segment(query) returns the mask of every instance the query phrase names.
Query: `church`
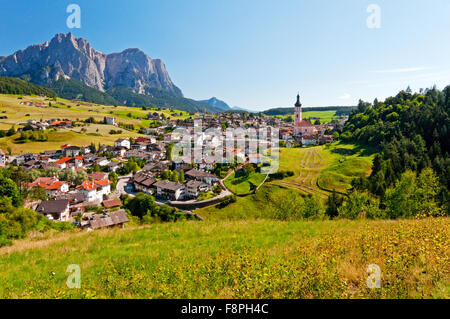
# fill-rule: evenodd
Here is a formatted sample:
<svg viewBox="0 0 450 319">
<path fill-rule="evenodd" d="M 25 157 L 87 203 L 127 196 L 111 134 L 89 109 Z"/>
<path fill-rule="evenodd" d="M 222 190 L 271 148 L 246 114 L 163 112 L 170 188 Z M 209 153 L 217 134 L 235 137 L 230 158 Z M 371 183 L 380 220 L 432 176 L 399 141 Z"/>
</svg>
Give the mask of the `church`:
<svg viewBox="0 0 450 319">
<path fill-rule="evenodd" d="M 308 122 L 304 120 L 302 120 L 302 105 L 300 102 L 300 96 L 298 93 L 297 97 L 297 101 L 295 104 L 294 125 L 294 137 L 312 136 L 317 134 L 317 130 L 315 126 Z"/>
</svg>

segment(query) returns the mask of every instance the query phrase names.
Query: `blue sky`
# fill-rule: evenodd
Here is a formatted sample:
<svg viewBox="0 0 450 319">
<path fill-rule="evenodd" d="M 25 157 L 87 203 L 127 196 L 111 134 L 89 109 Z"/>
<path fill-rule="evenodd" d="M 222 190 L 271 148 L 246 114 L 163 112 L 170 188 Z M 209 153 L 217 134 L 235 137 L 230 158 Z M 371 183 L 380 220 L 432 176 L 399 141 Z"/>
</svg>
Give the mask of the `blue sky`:
<svg viewBox="0 0 450 319">
<path fill-rule="evenodd" d="M 450 0 L 390 0 L 386 1 L 372 0 L 174 0 L 89 0 L 56 1 L 44 0 L 0 0 L 3 14 L 0 20 L 0 55 L 8 55 L 31 44 L 41 43 L 51 39 L 57 33 L 73 32 L 75 36 L 86 38 L 95 49 L 107 53 L 118 52 L 130 47 L 140 48 L 153 58 L 162 58 L 174 83 L 182 89 L 185 96 L 196 99 L 204 99 L 216 96 L 230 105 L 262 110 L 267 108 L 292 106 L 299 90 L 304 106 L 351 105 L 357 103 L 359 98 L 372 101 L 375 97 L 385 98 L 410 85 L 413 90 L 435 84 L 440 88 L 450 84 Z M 71 2 L 81 6 L 81 29 L 68 29 L 66 8 Z M 365 23 L 370 14 L 366 10 L 372 2 L 381 8 L 381 28 L 369 29 Z"/>
</svg>

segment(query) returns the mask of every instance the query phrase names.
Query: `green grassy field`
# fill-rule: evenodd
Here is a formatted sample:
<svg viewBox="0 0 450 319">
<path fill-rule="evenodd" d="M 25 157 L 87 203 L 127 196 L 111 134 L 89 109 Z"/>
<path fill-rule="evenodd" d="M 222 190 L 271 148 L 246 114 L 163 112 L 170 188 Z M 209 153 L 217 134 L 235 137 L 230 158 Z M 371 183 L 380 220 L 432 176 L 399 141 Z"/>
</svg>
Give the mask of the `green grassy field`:
<svg viewBox="0 0 450 319">
<path fill-rule="evenodd" d="M 340 117 L 338 116 L 336 116 L 336 111 L 310 111 L 308 112 L 303 112 L 302 116 L 304 119 L 311 118 L 319 118 L 321 123 L 328 123 L 332 121 L 334 119 L 340 119 Z M 312 120 L 313 122 L 315 121 L 313 120 Z"/>
<path fill-rule="evenodd" d="M 34 153 L 39 153 L 48 150 L 60 149 L 62 145 L 67 144 L 75 145 L 79 146 L 88 145 L 92 143 L 99 144 L 97 143 L 113 145 L 115 140 L 119 138 L 125 138 L 139 136 L 143 136 L 140 134 L 124 130 L 110 125 L 98 125 L 94 124 L 86 127 L 87 131 L 83 133 L 80 132 L 81 128 L 65 129 L 54 131 L 50 130 L 48 133 L 48 141 L 42 142 L 36 142 L 28 141 L 22 145 L 15 140 L 21 135 L 19 133 L 9 137 L 0 138 L 0 149 L 6 150 L 11 149 L 11 154 L 19 154 L 31 152 Z M 122 134 L 116 134 L 112 135 L 108 133 L 111 129 L 118 130 L 122 130 Z"/>
<path fill-rule="evenodd" d="M 302 112 L 302 118 L 304 119 L 313 118 L 319 119 L 322 124 L 326 123 L 330 123 L 333 120 L 338 120 L 341 118 L 338 116 L 336 116 L 336 111 L 309 111 L 307 112 Z M 282 118 L 286 118 L 287 116 L 285 115 L 276 115 L 273 117 Z M 316 119 L 312 119 L 312 122 L 316 121 L 314 120 Z M 293 116 L 293 114 L 289 115 L 288 116 Z"/>
<path fill-rule="evenodd" d="M 158 224 L 146 227 L 95 231 L 91 233 L 51 234 L 46 238 L 18 241 L 14 246 L 0 248 L 0 298 L 449 298 L 449 233 L 450 219 L 435 219 L 396 221 L 310 221 L 284 222 L 268 220 L 252 220 L 189 222 Z M 382 289 L 369 289 L 366 285 L 368 264 L 377 264 L 381 269 Z M 65 271 L 71 263 L 81 267 L 81 289 L 70 289 L 65 285 L 69 274 Z"/>
<path fill-rule="evenodd" d="M 189 117 L 189 113 L 179 111 L 150 109 L 146 110 L 131 107 L 95 105 L 91 106 L 85 105 L 79 105 L 70 101 L 58 98 L 57 102 L 51 101 L 46 101 L 45 98 L 36 96 L 23 96 L 22 100 L 18 99 L 18 95 L 4 95 L 0 94 L 0 110 L 2 116 L 7 116 L 7 119 L 0 120 L 0 129 L 6 130 L 14 126 L 16 129 L 26 124 L 26 121 L 30 119 L 40 120 L 59 119 L 65 119 L 73 121 L 81 121 L 92 117 L 97 121 L 102 121 L 105 116 L 112 116 L 116 117 L 116 122 L 127 124 L 134 124 L 137 131 L 140 127 L 147 127 L 151 122 L 145 119 L 149 112 L 156 112 L 172 119 L 185 119 Z M 112 145 L 117 138 L 125 138 L 133 136 L 141 136 L 140 134 L 123 129 L 108 125 L 91 124 L 85 127 L 86 132 L 82 132 L 80 127 L 69 129 L 58 130 L 57 132 L 49 131 L 48 135 L 49 139 L 45 142 L 28 142 L 25 144 L 19 144 L 14 140 L 20 135 L 15 135 L 10 137 L 0 138 L 0 148 L 6 151 L 9 147 L 13 154 L 20 154 L 26 152 L 41 152 L 45 150 L 58 149 L 64 144 L 70 144 L 79 146 L 88 145 L 92 142 Z M 52 102 L 52 107 L 44 108 L 40 108 L 32 106 L 21 105 L 20 101 L 31 101 L 47 103 Z M 112 130 L 122 130 L 122 134 L 112 135 L 108 133 Z M 176 117 L 173 116 L 174 112 L 181 114 Z"/>
<path fill-rule="evenodd" d="M 369 148 L 351 144 L 339 143 L 335 143 L 325 148 L 326 153 L 329 154 L 329 165 L 324 169 L 320 173 L 317 180 L 319 187 L 331 191 L 334 189 L 339 192 L 344 192 L 351 188 L 350 184 L 353 178 L 368 176 L 371 172 L 371 168 L 375 152 Z"/>
<path fill-rule="evenodd" d="M 374 155 L 373 151 L 363 147 L 352 144 L 339 143 L 334 143 L 329 146 L 321 146 L 305 148 L 295 148 L 287 149 L 285 148 L 280 150 L 280 170 L 290 170 L 294 172 L 294 176 L 281 180 L 272 181 L 272 184 L 293 188 L 304 194 L 310 194 L 325 198 L 329 192 L 335 189 L 340 192 L 344 192 L 351 188 L 351 179 L 361 176 L 367 176 L 370 172 L 371 167 Z"/>
<path fill-rule="evenodd" d="M 157 111 L 156 109 L 143 110 L 140 108 L 120 106 L 109 106 L 92 104 L 93 106 L 79 105 L 70 101 L 58 98 L 56 102 L 52 101 L 48 101 L 41 97 L 35 96 L 23 96 L 22 100 L 18 100 L 19 95 L 8 95 L 0 94 L 0 112 L 6 112 L 1 115 L 9 117 L 0 121 L 0 129 L 7 129 L 14 125 L 19 125 L 25 123 L 27 119 L 46 120 L 54 118 L 68 119 L 73 121 L 86 119 L 92 117 L 97 120 L 101 120 L 106 116 L 113 116 L 118 118 L 117 121 L 127 124 L 133 124 L 137 126 L 148 124 L 146 117 L 149 112 L 156 112 L 172 119 L 185 119 L 189 117 L 189 113 L 179 111 L 174 112 L 182 114 L 176 117 L 173 116 L 174 111 L 166 110 Z M 20 101 L 29 101 L 42 102 L 47 104 L 51 102 L 53 107 L 45 108 L 40 108 L 32 106 L 21 105 Z"/>
<path fill-rule="evenodd" d="M 266 175 L 254 172 L 247 177 L 240 177 L 236 178 L 233 172 L 224 182 L 227 188 L 237 195 L 248 194 L 251 190 L 251 183 L 256 187 L 260 185 L 264 180 Z"/>
</svg>

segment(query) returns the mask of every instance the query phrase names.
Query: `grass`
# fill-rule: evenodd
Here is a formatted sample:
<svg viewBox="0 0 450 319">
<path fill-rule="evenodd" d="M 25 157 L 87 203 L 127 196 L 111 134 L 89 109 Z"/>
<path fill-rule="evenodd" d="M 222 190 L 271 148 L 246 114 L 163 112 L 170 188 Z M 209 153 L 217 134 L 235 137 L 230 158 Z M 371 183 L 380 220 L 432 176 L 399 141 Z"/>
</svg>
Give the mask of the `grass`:
<svg viewBox="0 0 450 319">
<path fill-rule="evenodd" d="M 351 188 L 351 182 L 353 178 L 368 176 L 371 172 L 371 168 L 375 152 L 369 148 L 353 144 L 339 143 L 335 143 L 325 148 L 326 152 L 329 154 L 331 162 L 329 166 L 322 170 L 318 178 L 318 185 L 323 189 L 331 191 L 334 189 L 339 192 L 345 192 Z"/>
<path fill-rule="evenodd" d="M 305 119 L 313 117 L 315 118 L 319 118 L 321 123 L 328 123 L 335 119 L 340 119 L 340 117 L 338 116 L 336 116 L 336 111 L 310 111 L 306 112 L 303 112 L 302 117 L 303 118 Z M 313 123 L 316 120 L 312 120 Z"/>
<path fill-rule="evenodd" d="M 37 96 L 25 96 L 20 100 L 18 95 L 8 95 L 0 94 L 0 111 L 6 111 L 0 115 L 9 117 L 0 121 L 0 129 L 8 129 L 13 125 L 23 125 L 27 119 L 46 120 L 54 118 L 61 118 L 68 119 L 73 121 L 82 120 L 92 117 L 98 121 L 103 119 L 106 116 L 113 116 L 118 118 L 117 122 L 146 127 L 149 123 L 146 119 L 148 112 L 156 112 L 172 119 L 185 119 L 189 117 L 189 113 L 180 111 L 164 110 L 158 111 L 155 109 L 142 110 L 141 108 L 120 106 L 108 106 L 91 104 L 94 106 L 80 105 L 64 99 L 58 98 L 56 102 L 52 101 L 48 101 L 41 97 Z M 29 100 L 37 102 L 52 103 L 52 107 L 46 108 L 40 108 L 31 106 L 21 105 L 20 102 Z M 175 117 L 171 115 L 175 112 L 182 115 Z M 131 117 L 127 115 L 131 112 Z"/>
<path fill-rule="evenodd" d="M 95 231 L 90 233 L 59 234 L 45 240 L 23 240 L 10 247 L 0 248 L 0 298 L 449 298 L 449 232 L 450 220 L 446 218 L 434 219 L 391 221 L 313 221 L 283 222 L 267 220 L 254 220 L 187 222 L 160 224 L 144 227 Z M 381 269 L 382 289 L 369 289 L 366 285 L 368 264 L 377 264 Z M 71 263 L 81 267 L 81 289 L 68 289 L 65 284 L 69 274 L 65 271 Z"/>
<path fill-rule="evenodd" d="M 266 176 L 262 174 L 254 172 L 247 177 L 244 176 L 236 178 L 234 171 L 224 182 L 227 188 L 233 192 L 238 195 L 248 194 L 252 191 L 251 184 L 255 187 L 259 186 L 264 180 Z"/>
<path fill-rule="evenodd" d="M 374 150 L 353 144 L 347 144 L 338 142 L 327 146 L 321 146 L 305 148 L 300 148 L 280 149 L 280 170 L 290 170 L 294 172 L 294 176 L 281 180 L 272 181 L 272 184 L 293 188 L 304 194 L 310 194 L 325 198 L 334 189 L 339 192 L 345 192 L 351 188 L 351 182 L 353 178 L 369 175 L 374 155 Z"/>
<path fill-rule="evenodd" d="M 9 137 L 0 138 L 0 149 L 6 150 L 10 147 L 12 154 L 19 154 L 31 152 L 34 153 L 39 153 L 48 150 L 60 149 L 62 145 L 67 144 L 80 146 L 89 145 L 92 143 L 98 144 L 99 143 L 113 145 L 116 139 L 140 136 L 140 134 L 124 130 L 120 128 L 123 132 L 120 134 L 110 135 L 109 130 L 118 128 L 108 125 L 94 125 L 86 126 L 87 131 L 84 133 L 80 133 L 81 128 L 77 127 L 73 129 L 51 130 L 48 131 L 48 141 L 42 142 L 33 142 L 29 141 L 23 145 L 14 140 L 20 136 L 20 133 Z"/>
<path fill-rule="evenodd" d="M 277 205 L 276 201 L 285 198 L 294 198 L 304 196 L 295 190 L 274 185 L 264 185 L 257 193 L 242 197 L 237 197 L 236 202 L 224 207 L 217 205 L 195 210 L 195 213 L 207 220 L 227 220 L 246 219 L 250 218 L 253 219 L 270 218 L 272 206 Z M 275 199 L 275 201 L 271 201 L 266 195 L 270 193 L 271 198 Z"/>
</svg>

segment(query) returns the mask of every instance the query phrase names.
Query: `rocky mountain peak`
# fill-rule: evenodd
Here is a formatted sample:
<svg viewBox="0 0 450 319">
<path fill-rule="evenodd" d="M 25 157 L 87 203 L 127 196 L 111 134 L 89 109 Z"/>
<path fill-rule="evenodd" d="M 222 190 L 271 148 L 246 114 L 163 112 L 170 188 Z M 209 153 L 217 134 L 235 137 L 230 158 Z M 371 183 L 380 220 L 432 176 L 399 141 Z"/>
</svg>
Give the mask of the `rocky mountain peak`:
<svg viewBox="0 0 450 319">
<path fill-rule="evenodd" d="M 138 48 L 127 49 L 119 53 L 106 54 L 93 49 L 88 41 L 82 38 L 77 38 L 71 33 L 59 33 L 49 42 L 30 46 L 7 57 L 0 58 L 0 75 L 18 77 L 24 76 L 39 84 L 46 84 L 56 81 L 61 77 L 75 79 L 82 82 L 91 87 L 104 91 L 109 88 L 117 86 L 123 86 L 131 88 L 134 92 L 144 94 L 147 88 L 160 88 L 182 97 L 182 91 L 174 85 L 162 61 L 158 59 L 153 60 Z"/>
</svg>

